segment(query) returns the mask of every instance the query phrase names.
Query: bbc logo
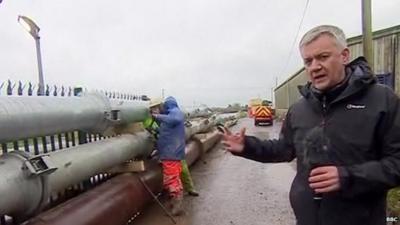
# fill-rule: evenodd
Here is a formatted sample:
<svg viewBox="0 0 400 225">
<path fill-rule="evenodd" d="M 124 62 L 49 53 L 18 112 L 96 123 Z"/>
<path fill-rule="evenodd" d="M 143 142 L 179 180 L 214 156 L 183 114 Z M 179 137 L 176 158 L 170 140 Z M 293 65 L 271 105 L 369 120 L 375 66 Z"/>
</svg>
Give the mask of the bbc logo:
<svg viewBox="0 0 400 225">
<path fill-rule="evenodd" d="M 399 221 L 399 217 L 395 216 L 397 217 L 386 217 L 386 221 L 389 222 L 398 222 Z"/>
</svg>

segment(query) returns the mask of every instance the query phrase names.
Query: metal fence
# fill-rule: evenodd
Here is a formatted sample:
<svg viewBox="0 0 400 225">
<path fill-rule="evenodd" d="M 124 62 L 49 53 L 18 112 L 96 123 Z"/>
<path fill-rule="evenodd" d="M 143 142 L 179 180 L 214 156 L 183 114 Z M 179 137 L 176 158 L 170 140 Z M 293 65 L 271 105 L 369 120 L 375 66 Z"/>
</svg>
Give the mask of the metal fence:
<svg viewBox="0 0 400 225">
<path fill-rule="evenodd" d="M 0 155 L 6 153 L 16 150 L 24 151 L 36 155 L 64 149 L 71 147 L 104 139 L 109 138 L 98 134 L 90 134 L 77 130 L 69 132 L 55 134 L 47 136 L 35 137 L 10 142 L 0 143 L 1 146 Z M 104 173 L 95 175 L 80 183 L 72 186 L 58 193 L 54 194 L 50 197 L 50 205 L 47 207 L 50 208 L 67 200 L 91 188 L 100 184 L 110 178 L 110 174 Z M 14 82 L 8 80 L 0 84 L 0 95 L 15 96 L 40 96 L 37 86 L 29 82 L 25 84 L 20 81 Z M 78 96 L 83 92 L 87 92 L 87 90 L 80 87 L 74 88 L 66 86 L 46 85 L 45 88 L 45 96 L 56 96 L 63 97 Z M 94 90 L 101 93 L 111 99 L 116 99 L 144 101 L 149 100 L 146 95 L 136 95 L 112 91 Z M 8 216 L 0 215 L 0 225 L 13 224 L 17 224 L 21 222 Z"/>
<path fill-rule="evenodd" d="M 20 82 L 22 81 L 14 82 L 9 80 L 1 83 L 0 86 L 0 95 L 9 95 L 40 96 L 39 91 L 36 84 L 33 84 L 32 82 L 24 83 Z M 63 96 L 61 97 L 76 96 L 80 92 L 86 92 L 87 90 L 86 88 L 78 87 L 63 86 L 51 85 L 45 85 L 45 93 L 44 91 L 45 96 Z M 145 95 L 137 95 L 113 91 L 99 90 L 94 90 L 104 94 L 110 98 L 116 99 L 135 100 L 141 100 L 146 101 L 150 99 Z"/>
</svg>

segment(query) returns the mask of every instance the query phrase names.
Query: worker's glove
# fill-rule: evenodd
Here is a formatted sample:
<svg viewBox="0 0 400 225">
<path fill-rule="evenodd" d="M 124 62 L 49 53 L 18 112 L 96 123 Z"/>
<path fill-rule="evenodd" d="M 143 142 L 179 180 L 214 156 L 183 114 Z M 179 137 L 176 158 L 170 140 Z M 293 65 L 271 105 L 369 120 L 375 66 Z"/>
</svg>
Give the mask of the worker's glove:
<svg viewBox="0 0 400 225">
<path fill-rule="evenodd" d="M 187 122 L 186 120 L 184 124 L 185 126 L 186 127 L 191 127 L 192 126 L 191 122 L 187 120 Z"/>
<path fill-rule="evenodd" d="M 156 149 L 154 149 L 150 155 L 151 158 L 156 157 L 158 154 L 158 150 Z"/>
</svg>

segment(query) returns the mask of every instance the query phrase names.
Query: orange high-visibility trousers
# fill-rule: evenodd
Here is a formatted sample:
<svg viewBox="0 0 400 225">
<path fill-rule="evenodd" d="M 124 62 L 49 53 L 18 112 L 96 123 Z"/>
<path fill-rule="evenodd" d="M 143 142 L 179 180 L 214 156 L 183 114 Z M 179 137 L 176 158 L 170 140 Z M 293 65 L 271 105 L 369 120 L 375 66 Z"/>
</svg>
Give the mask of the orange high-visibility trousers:
<svg viewBox="0 0 400 225">
<path fill-rule="evenodd" d="M 170 197 L 175 198 L 182 196 L 183 196 L 183 188 L 180 176 L 182 170 L 181 161 L 169 160 L 162 160 L 163 172 L 163 183 L 164 189 L 166 189 L 170 196 Z"/>
</svg>

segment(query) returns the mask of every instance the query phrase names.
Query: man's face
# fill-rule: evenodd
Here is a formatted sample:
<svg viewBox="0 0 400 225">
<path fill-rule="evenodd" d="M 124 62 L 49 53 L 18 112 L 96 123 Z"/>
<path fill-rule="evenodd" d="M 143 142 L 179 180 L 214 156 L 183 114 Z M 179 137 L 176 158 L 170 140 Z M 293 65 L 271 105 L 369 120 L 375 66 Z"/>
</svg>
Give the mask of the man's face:
<svg viewBox="0 0 400 225">
<path fill-rule="evenodd" d="M 150 108 L 150 112 L 153 114 L 160 114 L 161 113 L 160 106 L 155 106 Z"/>
<path fill-rule="evenodd" d="M 344 79 L 345 75 L 345 65 L 348 63 L 350 54 L 347 48 L 343 49 L 337 44 L 334 38 L 327 34 L 323 34 L 308 44 L 301 47 L 300 51 L 304 62 L 305 69 L 313 86 L 317 89 L 322 91 L 327 90 L 337 85 Z"/>
</svg>

